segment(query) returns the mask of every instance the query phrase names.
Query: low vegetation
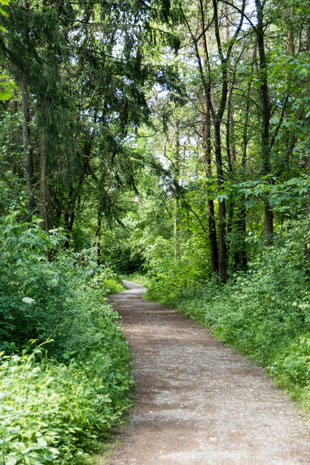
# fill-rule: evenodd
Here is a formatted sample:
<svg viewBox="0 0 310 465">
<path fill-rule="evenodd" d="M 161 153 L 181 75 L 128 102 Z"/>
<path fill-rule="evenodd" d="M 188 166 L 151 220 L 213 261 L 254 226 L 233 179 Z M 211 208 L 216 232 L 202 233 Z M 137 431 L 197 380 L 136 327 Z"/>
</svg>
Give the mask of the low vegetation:
<svg viewBox="0 0 310 465">
<path fill-rule="evenodd" d="M 130 390 L 133 384 L 130 372 L 130 352 L 117 323 L 117 316 L 107 303 L 106 294 L 124 289 L 110 269 L 97 266 L 91 258 L 91 251 L 75 254 L 55 253 L 56 248 L 66 239 L 57 231 L 45 233 L 38 224 L 17 223 L 15 216 L 9 216 L 2 225 L 0 242 L 2 272 L 0 276 L 1 349 L 0 382 L 1 402 L 0 406 L 1 458 L 3 465 L 28 464 L 86 464 L 88 454 L 96 449 L 109 429 L 121 421 L 122 415 L 130 405 Z"/>
<path fill-rule="evenodd" d="M 149 281 L 149 280 L 147 276 L 141 272 L 134 272 L 136 273 L 129 274 L 125 274 L 121 275 L 122 279 L 125 280 L 133 281 L 134 282 L 140 284 L 146 287 Z"/>
<path fill-rule="evenodd" d="M 246 272 L 235 273 L 227 283 L 223 284 L 216 278 L 203 282 L 195 279 L 194 274 L 190 274 L 188 269 L 182 273 L 182 266 L 176 272 L 175 267 L 162 269 L 158 276 L 151 278 L 147 297 L 178 308 L 180 312 L 206 327 L 219 339 L 252 359 L 257 363 L 265 367 L 268 373 L 278 384 L 287 389 L 294 398 L 300 400 L 306 408 L 310 409 L 310 320 L 309 316 L 310 304 L 309 275 L 303 263 L 303 249 L 302 236 L 298 242 L 298 229 L 292 227 L 281 246 L 265 248 L 252 262 Z"/>
</svg>

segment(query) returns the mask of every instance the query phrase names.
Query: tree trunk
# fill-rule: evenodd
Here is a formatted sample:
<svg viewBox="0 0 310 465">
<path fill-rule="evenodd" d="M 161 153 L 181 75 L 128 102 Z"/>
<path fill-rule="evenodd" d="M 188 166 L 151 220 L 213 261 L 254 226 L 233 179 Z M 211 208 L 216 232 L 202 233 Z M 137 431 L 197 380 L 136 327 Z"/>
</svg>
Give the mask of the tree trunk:
<svg viewBox="0 0 310 465">
<path fill-rule="evenodd" d="M 222 76 L 220 102 L 217 110 L 214 114 L 214 119 L 213 124 L 214 128 L 215 148 L 215 157 L 216 161 L 218 185 L 219 189 L 223 186 L 224 179 L 222 152 L 221 128 L 226 107 L 228 94 L 228 66 L 232 44 L 229 45 L 227 49 L 226 56 L 224 54 L 220 31 L 220 20 L 218 14 L 218 4 L 217 0 L 213 0 L 215 34 L 218 52 L 221 62 L 221 72 Z M 227 279 L 227 255 L 226 232 L 226 204 L 225 199 L 219 200 L 219 272 L 221 281 L 225 283 Z M 228 40 L 229 29 L 227 24 L 225 31 L 226 39 Z M 240 23 L 235 33 L 235 38 L 240 28 L 242 23 Z M 227 16 L 227 9 L 226 11 L 226 18 Z"/>
<path fill-rule="evenodd" d="M 230 257 L 230 252 L 232 237 L 233 226 L 234 220 L 235 207 L 234 203 L 232 199 L 228 199 L 230 200 L 227 203 L 227 228 L 226 232 L 227 238 L 227 257 Z"/>
<path fill-rule="evenodd" d="M 246 215 L 245 198 L 243 195 L 240 201 L 240 205 L 236 221 L 236 226 L 238 241 L 238 246 L 239 246 L 234 255 L 234 272 L 241 269 L 245 270 L 247 267 L 247 262 L 246 245 L 245 241 L 246 229 Z"/>
<path fill-rule="evenodd" d="M 241 30 L 244 18 L 245 5 L 246 1 L 242 0 L 242 5 L 240 11 L 240 20 L 238 25 L 234 29 L 233 37 L 223 47 L 220 30 L 222 18 L 220 18 L 218 8 L 219 4 L 218 0 L 212 0 L 213 10 L 213 16 L 212 23 L 214 27 L 218 55 L 221 63 L 221 90 L 217 111 L 211 97 L 211 64 L 209 60 L 206 44 L 204 2 L 203 0 L 199 0 L 199 11 L 201 19 L 200 26 L 200 39 L 205 55 L 205 62 L 203 63 L 194 35 L 184 14 L 187 25 L 192 38 L 198 63 L 200 76 L 204 91 L 204 98 L 209 106 L 213 122 L 215 145 L 215 158 L 219 191 L 224 183 L 222 153 L 221 129 L 223 118 L 227 103 L 228 87 L 228 67 L 230 60 L 232 49 Z M 227 276 L 226 241 L 226 229 L 225 225 L 226 217 L 226 206 L 224 198 L 219 204 L 219 272 L 222 282 L 226 282 Z M 228 21 L 227 21 L 226 33 L 229 34 Z"/>
<path fill-rule="evenodd" d="M 305 164 L 307 175 L 310 176 L 310 141 L 309 143 L 310 137 L 310 117 L 308 116 L 306 120 L 307 134 L 307 138 Z M 308 233 L 305 240 L 305 257 L 308 268 L 310 265 L 310 238 Z M 306 29 L 306 50 L 309 54 L 310 50 L 310 25 L 308 25 Z M 308 192 L 306 203 L 306 216 L 309 223 L 310 216 L 310 192 Z M 306 87 L 307 99 L 309 102 L 310 98 L 310 79 L 308 79 L 306 83 Z M 306 8 L 310 9 L 310 3 L 308 3 Z"/>
<path fill-rule="evenodd" d="M 206 188 L 207 192 L 208 220 L 208 226 L 210 250 L 211 269 L 213 273 L 219 273 L 219 257 L 217 240 L 216 229 L 215 214 L 214 201 L 210 198 L 208 181 L 212 176 L 212 168 L 211 164 L 212 158 L 211 133 L 211 115 L 210 104 L 211 84 L 208 79 L 206 90 L 207 88 L 207 95 L 205 95 L 204 108 L 204 113 L 202 119 L 203 158 L 204 166 L 207 182 Z M 207 56 L 208 58 L 206 38 L 204 32 L 205 24 L 204 26 L 203 14 L 200 22 L 201 44 L 202 48 L 203 66 L 206 75 L 208 75 L 207 64 Z"/>
<path fill-rule="evenodd" d="M 48 182 L 47 165 L 47 159 L 45 143 L 45 139 L 43 133 L 41 135 L 41 142 L 40 147 L 41 151 L 40 162 L 40 206 L 41 216 L 43 220 L 43 228 L 48 232 L 53 226 L 53 218 L 51 206 L 51 202 Z"/>
<path fill-rule="evenodd" d="M 225 283 L 227 279 L 227 261 L 226 254 L 227 256 L 226 243 L 226 203 L 224 198 L 222 201 L 219 201 L 219 272 L 221 281 Z M 215 121 L 214 127 L 215 143 L 215 153 L 216 159 L 217 171 L 218 183 L 220 189 L 224 181 L 223 172 L 223 166 L 221 148 L 221 125 L 219 121 Z"/>
<path fill-rule="evenodd" d="M 245 205 L 246 197 L 243 193 L 239 201 L 240 203 L 237 221 L 236 226 L 238 235 L 240 235 L 239 243 L 239 247 L 235 254 L 234 260 L 235 266 L 235 270 L 240 269 L 247 269 L 247 255 L 245 238 L 246 234 L 246 207 Z M 246 174 L 247 156 L 249 137 L 248 133 L 249 125 L 250 97 L 251 97 L 252 81 L 249 81 L 247 87 L 246 94 L 245 109 L 245 113 L 243 129 L 242 136 L 242 152 L 241 163 L 242 175 L 244 181 L 246 178 Z M 252 55 L 251 74 L 253 74 L 254 65 L 256 54 L 256 44 L 255 44 Z"/>
<path fill-rule="evenodd" d="M 259 55 L 259 60 L 260 80 L 262 83 L 260 89 L 261 111 L 262 115 L 261 128 L 261 139 L 262 147 L 261 151 L 262 157 L 262 172 L 263 176 L 270 174 L 270 103 L 267 70 L 267 65 L 265 51 L 264 26 L 263 17 L 263 8 L 261 0 L 255 0 L 257 15 L 257 24 L 256 28 L 257 40 L 257 44 Z M 273 211 L 270 205 L 269 197 L 269 193 L 266 192 L 264 203 L 264 221 L 265 245 L 269 246 L 272 245 L 273 239 Z"/>
<path fill-rule="evenodd" d="M 28 212 L 30 219 L 36 207 L 34 185 L 35 187 L 34 177 L 34 173 L 33 150 L 31 145 L 30 122 L 30 113 L 29 96 L 28 89 L 24 83 L 22 86 L 22 100 L 23 122 L 23 139 L 25 162 L 25 174 L 28 198 L 27 205 Z"/>
<path fill-rule="evenodd" d="M 102 217 L 102 208 L 100 205 L 98 209 L 97 220 L 97 228 L 95 236 L 96 236 L 96 241 L 97 259 L 97 265 L 100 266 L 101 264 L 101 237 Z"/>
<path fill-rule="evenodd" d="M 211 156 L 211 126 L 210 109 L 206 101 L 204 111 L 202 126 L 203 148 L 203 155 L 204 165 L 207 182 L 206 188 L 207 190 L 208 223 L 209 241 L 210 247 L 210 251 L 211 269 L 213 273 L 219 273 L 218 247 L 217 242 L 216 227 L 215 216 L 214 201 L 210 198 L 209 193 L 209 187 L 208 180 L 212 177 Z"/>
<path fill-rule="evenodd" d="M 236 156 L 234 136 L 234 122 L 233 118 L 232 95 L 232 91 L 234 82 L 234 78 L 228 96 L 227 110 L 226 129 L 226 150 L 228 165 L 229 177 L 233 178 L 234 164 L 235 166 Z M 230 196 L 227 207 L 228 218 L 227 219 L 227 254 L 227 261 L 229 261 L 231 248 L 234 217 L 235 206 L 233 196 Z M 228 28 L 227 37 L 227 41 L 229 38 L 229 30 Z"/>
<path fill-rule="evenodd" d="M 174 201 L 173 221 L 174 225 L 174 261 L 176 265 L 179 257 L 179 226 L 178 215 L 179 203 L 178 194 L 175 192 Z M 180 177 L 180 138 L 179 121 L 177 121 L 176 126 L 175 143 L 176 145 L 175 149 L 174 170 L 174 176 L 177 183 Z"/>
<path fill-rule="evenodd" d="M 291 6 L 290 13 L 290 26 L 288 32 L 288 47 L 287 45 L 288 52 L 289 54 L 294 55 L 295 53 L 295 48 L 294 33 L 292 27 L 292 26 L 294 22 L 294 17 L 295 7 L 293 6 Z"/>
<path fill-rule="evenodd" d="M 23 77 L 22 79 L 22 84 L 21 88 L 22 92 L 22 101 L 23 123 L 23 143 L 24 147 L 25 167 L 25 173 L 27 192 L 28 197 L 27 206 L 29 216 L 30 220 L 36 207 L 34 185 L 35 187 L 34 178 L 34 173 L 33 150 L 31 144 L 30 121 L 30 111 L 29 94 L 27 86 Z M 29 16 L 25 15 L 24 26 L 26 41 L 29 48 L 29 36 L 28 17 Z M 23 6 L 25 10 L 29 10 L 29 0 L 23 0 Z"/>
<path fill-rule="evenodd" d="M 87 170 L 88 163 L 86 161 L 86 156 L 84 159 L 83 167 L 80 174 L 77 186 L 74 189 L 73 185 L 70 190 L 69 195 L 68 202 L 65 209 L 64 217 L 64 221 L 67 240 L 64 247 L 69 248 L 71 236 L 72 231 L 75 219 L 76 211 L 76 206 L 83 183 Z M 89 152 L 85 152 L 89 157 Z"/>
</svg>

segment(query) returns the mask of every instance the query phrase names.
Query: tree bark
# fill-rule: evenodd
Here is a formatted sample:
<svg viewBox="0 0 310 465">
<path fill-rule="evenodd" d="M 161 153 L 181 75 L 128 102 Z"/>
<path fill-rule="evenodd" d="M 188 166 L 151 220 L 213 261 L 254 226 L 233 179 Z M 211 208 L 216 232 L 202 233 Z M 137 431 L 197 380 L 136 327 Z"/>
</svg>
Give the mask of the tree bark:
<svg viewBox="0 0 310 465">
<path fill-rule="evenodd" d="M 221 131 L 221 127 L 227 102 L 228 86 L 228 65 L 230 61 L 231 53 L 234 45 L 242 27 L 246 0 L 242 0 L 242 6 L 240 10 L 240 17 L 239 24 L 234 29 L 233 37 L 223 47 L 221 38 L 220 29 L 221 20 L 218 13 L 218 0 L 212 0 L 213 10 L 213 17 L 211 22 L 214 26 L 217 49 L 219 58 L 221 62 L 221 89 L 218 107 L 216 111 L 211 96 L 211 84 L 210 80 L 211 72 L 211 64 L 206 49 L 206 62 L 204 65 L 199 50 L 198 43 L 202 41 L 206 41 L 206 29 L 204 7 L 204 0 L 199 0 L 198 5 L 201 21 L 199 40 L 195 37 L 184 10 L 181 8 L 182 14 L 190 34 L 193 44 L 198 64 L 200 77 L 204 92 L 204 98 L 209 106 L 211 114 L 214 132 L 215 158 L 219 191 L 224 183 L 222 154 Z M 226 207 L 224 198 L 219 204 L 219 272 L 222 282 L 226 282 L 227 278 L 226 239 L 226 229 L 225 225 L 226 215 Z"/>
<path fill-rule="evenodd" d="M 98 209 L 97 218 L 97 228 L 95 236 L 96 236 L 96 241 L 97 259 L 97 265 L 100 266 L 101 264 L 101 237 L 102 217 L 102 209 L 101 204 Z"/>
<path fill-rule="evenodd" d="M 307 175 L 310 176 L 310 141 L 309 143 L 310 137 L 310 117 L 308 116 L 306 120 L 307 138 L 305 164 Z M 308 233 L 305 240 L 305 257 L 308 268 L 310 264 L 310 238 Z M 310 26 L 308 23 L 306 30 L 306 50 L 309 54 L 310 50 Z M 310 217 L 310 192 L 308 192 L 306 203 L 306 215 L 308 222 Z M 306 86 L 307 100 L 310 101 L 310 79 L 307 79 Z M 307 4 L 307 9 L 310 9 L 310 3 Z"/>
<path fill-rule="evenodd" d="M 211 133 L 211 112 L 209 103 L 211 90 L 211 84 L 208 79 L 207 86 L 208 92 L 204 99 L 204 112 L 202 116 L 202 128 L 203 150 L 203 156 L 204 166 L 207 182 L 206 187 L 207 191 L 208 223 L 211 269 L 213 273 L 219 273 L 219 257 L 217 241 L 215 215 L 214 201 L 210 198 L 208 181 L 212 176 L 212 156 Z M 201 42 L 203 62 L 203 67 L 207 75 L 207 55 L 208 57 L 207 48 L 206 37 L 204 33 L 205 26 L 202 13 L 201 15 L 200 29 L 201 37 Z"/>
<path fill-rule="evenodd" d="M 227 261 L 226 254 L 227 256 L 226 243 L 226 203 L 224 198 L 219 203 L 219 266 L 219 272 L 221 281 L 225 283 L 227 279 Z M 218 184 L 220 189 L 224 181 L 223 170 L 222 154 L 221 145 L 221 120 L 216 120 L 214 124 L 215 148 L 215 154 L 217 169 Z"/>
<path fill-rule="evenodd" d="M 245 238 L 246 234 L 246 207 L 245 205 L 246 197 L 243 193 L 239 201 L 238 216 L 236 223 L 237 234 L 240 235 L 239 243 L 239 247 L 235 254 L 234 258 L 235 270 L 240 269 L 247 269 L 247 255 Z M 246 91 L 245 102 L 245 112 L 242 136 L 242 147 L 241 168 L 243 180 L 246 180 L 246 175 L 247 157 L 249 137 L 248 131 L 249 127 L 249 121 L 250 101 L 252 85 L 252 81 L 249 80 Z M 255 58 L 257 52 L 255 43 L 252 54 L 251 73 L 253 74 Z"/>
<path fill-rule="evenodd" d="M 211 145 L 210 141 L 211 135 L 211 126 L 210 113 L 209 109 L 207 105 L 205 105 L 205 112 L 203 120 L 202 126 L 203 148 L 204 146 L 203 155 L 204 165 L 207 182 L 206 188 L 207 190 L 208 223 L 209 241 L 210 247 L 210 251 L 211 269 L 213 273 L 219 273 L 219 263 L 217 238 L 216 229 L 215 214 L 214 201 L 210 198 L 209 191 L 209 187 L 208 180 L 212 177 L 211 154 Z"/>
<path fill-rule="evenodd" d="M 217 46 L 221 62 L 222 74 L 221 93 L 219 106 L 214 115 L 214 119 L 213 123 L 214 131 L 215 156 L 217 171 L 217 175 L 219 190 L 224 182 L 224 180 L 222 153 L 221 128 L 223 116 L 225 111 L 228 93 L 228 55 L 224 56 L 222 44 L 220 35 L 220 31 L 217 0 L 213 0 L 215 34 Z M 227 256 L 226 233 L 226 205 L 225 198 L 219 201 L 218 213 L 219 217 L 219 272 L 221 281 L 225 283 L 227 279 Z"/>
<path fill-rule="evenodd" d="M 271 170 L 270 159 L 270 102 L 268 82 L 266 57 L 265 50 L 264 25 L 263 14 L 263 6 L 260 0 L 255 0 L 257 15 L 257 24 L 256 29 L 258 53 L 259 53 L 259 60 L 260 80 L 262 83 L 260 87 L 261 115 L 262 113 L 261 128 L 261 141 L 262 147 L 261 151 L 262 157 L 262 175 L 264 176 L 269 175 Z M 270 246 L 273 242 L 273 211 L 270 205 L 269 194 L 270 193 L 266 192 L 264 203 L 264 223 L 265 245 Z"/>
<path fill-rule="evenodd" d="M 49 231 L 53 226 L 53 218 L 51 206 L 51 199 L 49 190 L 47 168 L 47 157 L 45 143 L 45 139 L 42 131 L 41 138 L 40 149 L 41 153 L 40 156 L 40 206 L 41 216 L 43 220 L 43 226 L 46 231 Z"/>
<path fill-rule="evenodd" d="M 294 55 L 295 53 L 295 43 L 294 32 L 292 28 L 292 25 L 294 21 L 294 17 L 295 7 L 293 6 L 291 6 L 290 13 L 290 26 L 288 32 L 288 48 L 287 46 L 288 52 L 289 54 Z"/>
<path fill-rule="evenodd" d="M 23 139 L 25 162 L 25 174 L 28 198 L 27 205 L 28 212 L 30 219 L 36 208 L 35 195 L 34 168 L 33 153 L 33 149 L 31 144 L 30 121 L 30 113 L 29 96 L 28 89 L 24 83 L 22 86 L 22 101 L 23 123 Z"/>
<path fill-rule="evenodd" d="M 173 214 L 174 230 L 174 259 L 175 265 L 179 258 L 179 225 L 178 216 L 179 202 L 178 195 L 179 194 L 175 193 L 174 200 L 174 210 Z M 180 172 L 180 138 L 179 121 L 177 121 L 176 126 L 175 142 L 176 146 L 175 149 L 174 170 L 174 174 L 176 182 L 179 182 Z"/>
<path fill-rule="evenodd" d="M 35 197 L 35 192 L 34 188 L 35 184 L 34 179 L 34 172 L 33 149 L 31 144 L 30 121 L 30 111 L 29 92 L 26 84 L 24 78 L 22 78 L 22 84 L 21 88 L 22 92 L 22 101 L 23 123 L 23 143 L 24 147 L 25 167 L 25 174 L 27 190 L 28 199 L 27 204 L 27 208 L 30 219 L 35 210 L 36 206 Z M 29 48 L 29 31 L 28 20 L 27 15 L 25 15 L 24 24 L 25 36 Z M 29 9 L 29 0 L 23 0 L 23 6 L 27 12 Z"/>
</svg>

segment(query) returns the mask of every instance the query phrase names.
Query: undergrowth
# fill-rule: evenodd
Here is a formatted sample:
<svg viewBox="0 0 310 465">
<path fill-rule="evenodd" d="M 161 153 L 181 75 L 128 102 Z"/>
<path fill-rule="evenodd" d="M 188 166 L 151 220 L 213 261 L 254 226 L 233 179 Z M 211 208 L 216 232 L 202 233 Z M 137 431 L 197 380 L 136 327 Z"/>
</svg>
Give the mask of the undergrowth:
<svg viewBox="0 0 310 465">
<path fill-rule="evenodd" d="M 37 350 L 30 355 L 2 356 L 0 374 L 0 387 L 1 395 L 0 420 L 2 461 L 2 465 L 73 464 L 83 464 L 87 462 L 89 452 L 96 450 L 100 445 L 105 433 L 114 425 L 118 423 L 124 410 L 129 407 L 128 394 L 131 384 L 128 371 L 123 368 L 127 355 L 124 347 L 124 354 L 116 359 L 115 355 L 105 350 L 89 354 L 88 360 L 72 360 L 67 364 L 40 358 Z"/>
<path fill-rule="evenodd" d="M 124 289 L 110 268 L 97 266 L 91 257 L 92 251 L 76 254 L 56 253 L 56 249 L 61 245 L 63 238 L 56 232 L 46 233 L 36 224 L 18 224 L 14 217 L 8 217 L 2 226 L 0 236 L 1 271 L 0 276 L 0 343 L 1 347 L 0 368 L 0 465 L 71 465 L 88 463 L 89 454 L 102 447 L 102 441 L 111 427 L 122 421 L 123 413 L 131 406 L 130 391 L 133 385 L 130 366 L 131 357 L 128 345 L 119 329 L 118 316 L 108 305 L 106 295 Z"/>
<path fill-rule="evenodd" d="M 129 274 L 122 274 L 121 277 L 124 280 L 126 280 L 138 283 L 139 284 L 146 286 L 148 285 L 149 280 L 147 276 L 137 272 Z"/>
<path fill-rule="evenodd" d="M 306 409 L 310 409 L 310 295 L 309 278 L 303 265 L 302 248 L 298 249 L 295 243 L 286 243 L 285 247 L 271 248 L 262 252 L 246 273 L 235 274 L 225 286 L 215 278 L 202 283 L 184 285 L 184 279 L 179 282 L 174 278 L 171 285 L 170 273 L 168 270 L 151 279 L 148 291 L 147 298 L 176 307 L 180 312 L 206 327 L 219 339 L 266 368 L 267 372 L 277 384 L 285 388 L 295 400 L 300 400 Z"/>
</svg>

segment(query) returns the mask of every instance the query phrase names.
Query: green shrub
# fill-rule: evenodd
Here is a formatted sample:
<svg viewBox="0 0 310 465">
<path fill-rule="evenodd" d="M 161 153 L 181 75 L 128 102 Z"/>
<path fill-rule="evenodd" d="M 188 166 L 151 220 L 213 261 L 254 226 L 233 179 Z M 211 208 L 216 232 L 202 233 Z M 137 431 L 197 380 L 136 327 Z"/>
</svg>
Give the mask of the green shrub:
<svg viewBox="0 0 310 465">
<path fill-rule="evenodd" d="M 122 356 L 115 359 L 116 349 L 113 354 L 106 350 L 96 353 L 88 354 L 87 360 L 72 361 L 67 365 L 38 358 L 38 349 L 31 355 L 3 357 L 0 369 L 0 390 L 1 394 L 0 415 L 0 430 L 2 457 L 2 463 L 6 465 L 67 464 L 79 464 L 86 463 L 89 452 L 96 449 L 108 429 L 119 421 L 123 412 L 130 404 L 128 400 L 128 392 L 132 385 L 127 368 L 128 356 L 127 347 L 121 349 Z"/>
<path fill-rule="evenodd" d="M 136 273 L 133 273 L 125 275 L 123 274 L 121 275 L 122 279 L 130 281 L 135 282 L 142 285 L 147 286 L 149 281 L 147 275 L 142 274 L 138 272 L 134 272 Z"/>
<path fill-rule="evenodd" d="M 95 449 L 106 432 L 121 420 L 123 413 L 131 405 L 129 392 L 133 385 L 130 367 L 131 358 L 129 348 L 117 324 L 118 315 L 108 306 L 106 294 L 123 289 L 111 268 L 98 267 L 91 256 L 91 251 L 76 253 L 65 253 L 62 248 L 63 237 L 56 231 L 47 233 L 42 230 L 38 222 L 19 224 L 13 215 L 5 219 L 0 235 L 1 272 L 0 277 L 0 345 L 3 349 L 0 370 L 0 432 L 3 465 L 38 465 L 53 464 L 70 465 L 86 463 L 89 452 Z M 39 344 L 38 348 L 33 351 L 33 344 Z"/>
<path fill-rule="evenodd" d="M 182 313 L 198 322 L 210 330 L 218 338 L 265 367 L 270 375 L 280 384 L 296 395 L 303 399 L 304 404 L 310 405 L 310 296 L 308 276 L 303 263 L 303 243 L 288 239 L 280 246 L 268 248 L 259 255 L 246 273 L 235 274 L 224 286 L 215 278 L 202 283 L 198 281 L 196 285 L 184 283 L 182 279 L 179 283 L 170 285 L 168 272 L 151 279 L 148 291 L 148 297 L 174 306 Z"/>
<path fill-rule="evenodd" d="M 41 229 L 39 223 L 21 224 L 12 216 L 5 220 L 0 237 L 0 261 L 1 265 L 0 282 L 0 349 L 8 350 L 15 347 L 22 347 L 31 339 L 35 339 L 40 343 L 51 337 L 53 341 L 48 350 L 55 355 L 61 356 L 65 352 L 76 350 L 82 346 L 90 346 L 98 337 L 97 331 L 93 331 L 98 317 L 97 308 L 102 304 L 105 294 L 123 290 L 112 270 L 108 268 L 98 267 L 95 261 L 89 259 L 89 251 L 73 254 L 63 252 L 56 254 L 55 249 L 60 248 L 64 239 L 58 232 L 47 233 Z M 50 253 L 54 255 L 53 260 L 49 260 Z"/>
<path fill-rule="evenodd" d="M 125 289 L 122 283 L 114 278 L 105 278 L 104 280 L 104 284 L 107 289 L 109 290 L 109 294 L 112 294 L 121 292 Z"/>
<path fill-rule="evenodd" d="M 153 255 L 152 258 L 148 258 L 147 275 L 149 279 L 148 284 L 148 290 L 146 297 L 172 306 L 185 289 L 189 289 L 196 287 L 196 283 L 202 283 L 206 276 L 206 270 L 204 264 L 206 260 L 206 253 L 204 245 L 200 239 L 193 236 L 182 244 L 182 253 L 176 262 L 174 259 L 172 249 L 172 242 L 161 238 L 154 244 L 151 251 Z"/>
</svg>

